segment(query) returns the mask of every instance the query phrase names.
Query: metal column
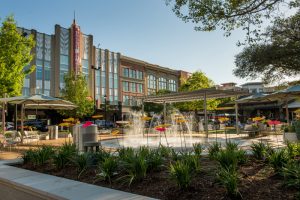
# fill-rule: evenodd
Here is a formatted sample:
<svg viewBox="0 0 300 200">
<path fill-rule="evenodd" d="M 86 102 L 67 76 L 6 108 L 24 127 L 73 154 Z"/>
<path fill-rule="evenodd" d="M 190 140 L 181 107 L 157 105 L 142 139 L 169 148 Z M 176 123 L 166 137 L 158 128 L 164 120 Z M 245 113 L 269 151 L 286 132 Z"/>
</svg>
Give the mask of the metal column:
<svg viewBox="0 0 300 200">
<path fill-rule="evenodd" d="M 207 139 L 208 137 L 208 123 L 207 108 L 207 96 L 205 91 L 204 96 L 204 116 L 205 120 L 204 118 L 205 125 L 204 127 L 206 134 Z"/>
<path fill-rule="evenodd" d="M 166 102 L 164 102 L 163 114 L 164 118 L 164 124 L 166 124 Z"/>
<path fill-rule="evenodd" d="M 143 98 L 141 102 L 142 104 L 142 117 L 144 117 L 144 102 Z"/>
<path fill-rule="evenodd" d="M 288 100 L 285 101 L 285 105 L 286 111 L 285 109 L 286 113 L 286 116 L 287 124 L 289 124 L 289 117 L 288 104 Z"/>
<path fill-rule="evenodd" d="M 239 130 L 239 126 L 238 111 L 238 104 L 236 100 L 235 103 L 235 112 L 236 122 L 235 120 L 236 124 L 236 132 L 238 135 L 240 131 Z M 236 99 L 237 101 L 237 98 Z"/>
<path fill-rule="evenodd" d="M 2 105 L 2 132 L 4 136 L 5 130 L 5 116 L 6 106 L 6 102 L 4 101 Z M 6 92 L 4 95 L 4 98 L 6 98 Z"/>
</svg>

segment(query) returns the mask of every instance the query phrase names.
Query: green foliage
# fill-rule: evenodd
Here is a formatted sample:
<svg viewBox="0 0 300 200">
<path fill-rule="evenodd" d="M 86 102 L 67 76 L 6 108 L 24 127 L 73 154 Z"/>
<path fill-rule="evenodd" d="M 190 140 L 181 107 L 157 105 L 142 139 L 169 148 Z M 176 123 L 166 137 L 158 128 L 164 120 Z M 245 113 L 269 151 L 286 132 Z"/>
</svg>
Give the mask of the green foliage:
<svg viewBox="0 0 300 200">
<path fill-rule="evenodd" d="M 36 152 L 36 151 L 32 149 L 28 149 L 30 150 L 25 151 L 22 156 L 23 162 L 25 164 L 32 164 L 34 163 L 34 159 Z"/>
<path fill-rule="evenodd" d="M 234 73 L 237 77 L 244 78 L 253 78 L 253 79 L 262 77 L 264 82 L 273 82 L 277 80 L 282 80 L 283 75 L 290 76 L 299 74 L 300 70 L 300 61 L 299 57 L 300 49 L 300 39 L 298 34 L 300 30 L 299 26 L 300 14 L 300 10 L 294 15 L 285 19 L 278 18 L 274 21 L 273 25 L 267 28 L 265 33 L 262 34 L 265 36 L 263 43 L 258 43 L 244 48 L 242 52 L 237 55 L 235 59 L 236 68 L 234 69 Z"/>
<path fill-rule="evenodd" d="M 292 143 L 288 142 L 287 145 L 287 149 L 286 147 L 288 155 L 290 158 L 295 158 L 296 156 L 300 156 L 300 143 Z"/>
<path fill-rule="evenodd" d="M 284 184 L 288 187 L 293 187 L 297 189 L 300 189 L 300 165 L 299 161 L 294 161 L 289 163 L 284 167 L 282 169 L 282 173 L 284 177 Z"/>
<path fill-rule="evenodd" d="M 265 160 L 269 155 L 269 147 L 265 144 L 261 142 L 259 143 L 252 143 L 251 147 L 252 151 L 253 154 L 255 158 L 262 160 Z"/>
<path fill-rule="evenodd" d="M 82 153 L 84 154 L 77 154 L 72 158 L 72 162 L 75 166 L 77 170 L 77 174 L 78 176 L 77 178 L 79 179 L 82 173 L 83 173 L 88 169 L 89 165 L 90 154 L 86 153 Z"/>
<path fill-rule="evenodd" d="M 94 111 L 94 104 L 92 100 L 87 99 L 88 95 L 89 96 L 87 84 L 87 80 L 83 74 L 80 74 L 76 75 L 76 74 L 72 72 L 70 73 L 65 75 L 64 79 L 65 83 L 65 88 L 62 92 L 62 97 L 66 100 L 70 101 L 75 104 L 77 107 L 76 109 L 64 111 L 60 111 L 61 114 L 68 117 L 83 118 L 83 117 L 91 115 Z"/>
<path fill-rule="evenodd" d="M 226 150 L 234 151 L 238 150 L 238 143 L 235 143 L 230 141 L 226 143 Z"/>
<path fill-rule="evenodd" d="M 34 164 L 37 166 L 41 166 L 45 164 L 45 163 L 51 159 L 54 153 L 54 150 L 52 146 L 47 146 L 45 145 L 36 150 L 36 153 L 34 157 Z"/>
<path fill-rule="evenodd" d="M 145 102 L 144 105 L 144 111 L 147 113 L 153 112 L 156 113 L 161 113 L 163 110 L 163 106 L 164 108 L 163 104 L 159 104 L 150 102 Z M 162 95 L 171 93 L 171 91 L 167 90 L 160 90 L 158 91 L 154 94 L 152 95 Z M 171 109 L 170 105 L 167 105 L 167 110 L 170 110 Z"/>
<path fill-rule="evenodd" d="M 65 168 L 65 167 L 78 152 L 77 153 L 76 146 L 74 144 L 70 143 L 66 143 L 61 147 L 60 147 L 57 153 L 53 155 L 53 162 L 57 169 L 61 169 Z"/>
<path fill-rule="evenodd" d="M 131 147 L 125 147 L 118 149 L 119 160 L 120 159 L 122 161 L 126 161 L 131 159 L 135 154 L 135 152 L 133 148 Z"/>
<path fill-rule="evenodd" d="M 111 179 L 116 172 L 118 167 L 118 163 L 116 158 L 112 156 L 104 158 L 104 159 L 99 165 L 99 170 L 100 172 L 97 176 L 97 177 L 104 178 L 105 181 L 109 181 L 109 183 L 111 183 Z"/>
<path fill-rule="evenodd" d="M 210 1 L 186 0 L 166 0 L 167 4 L 171 4 L 173 12 L 181 19 L 185 22 L 191 22 L 195 24 L 195 31 L 213 31 L 218 28 L 223 31 L 226 36 L 230 36 L 232 31 L 236 29 L 243 29 L 246 33 L 246 37 L 245 42 L 252 43 L 256 41 L 256 37 L 258 37 L 262 30 L 262 24 L 268 22 L 272 17 L 281 15 L 287 9 L 281 9 L 287 7 L 292 8 L 299 8 L 299 0 L 286 1 L 286 0 L 281 1 L 275 0 L 250 0 L 246 1 L 234 0 Z"/>
<path fill-rule="evenodd" d="M 110 157 L 111 155 L 110 153 L 101 148 L 100 150 L 99 148 L 99 151 L 94 153 L 91 155 L 91 159 L 92 165 L 96 165 L 97 166 L 103 162 L 104 162 L 105 159 Z"/>
<path fill-rule="evenodd" d="M 269 157 L 269 164 L 273 167 L 276 172 L 281 172 L 282 169 L 289 161 L 290 160 L 286 150 L 284 149 L 280 149 L 282 150 L 274 151 Z"/>
<path fill-rule="evenodd" d="M 227 148 L 229 149 L 222 150 L 221 149 L 217 155 L 216 154 L 216 159 L 219 163 L 219 165 L 223 168 L 232 168 L 236 169 L 238 164 L 244 164 L 246 161 L 247 159 L 245 150 Z"/>
<path fill-rule="evenodd" d="M 201 144 L 202 143 L 195 143 L 193 144 L 193 148 L 195 155 L 198 155 L 196 156 L 200 157 L 202 152 L 203 148 Z"/>
<path fill-rule="evenodd" d="M 146 157 L 146 161 L 148 166 L 148 171 L 156 171 L 160 169 L 163 164 L 163 158 L 158 150 L 152 150 L 150 149 L 149 153 Z"/>
<path fill-rule="evenodd" d="M 199 173 L 201 171 L 201 167 L 200 163 L 199 156 L 191 154 L 190 152 L 185 152 L 187 153 L 181 153 L 180 161 L 186 162 L 185 163 L 190 167 L 190 171 L 193 172 Z"/>
<path fill-rule="evenodd" d="M 295 126 L 294 125 L 291 125 L 284 127 L 284 132 L 295 132 Z"/>
<path fill-rule="evenodd" d="M 195 72 L 180 86 L 179 91 L 192 91 L 201 89 L 206 88 L 210 88 L 214 86 L 214 82 L 206 76 L 203 72 L 199 71 L 198 71 L 196 72 Z M 199 101 L 186 102 L 182 103 L 175 103 L 174 106 L 180 110 L 189 111 L 199 110 L 204 109 L 203 104 L 203 100 L 199 100 Z M 207 102 L 207 108 L 211 110 L 215 109 L 221 101 L 217 100 L 208 99 Z"/>
<path fill-rule="evenodd" d="M 13 16 L 9 16 L 2 22 L 2 26 L 0 28 L 0 91 L 0 95 L 5 93 L 9 96 L 16 96 L 21 95 L 21 91 L 24 83 L 25 76 L 33 72 L 35 68 L 34 66 L 28 67 L 33 57 L 31 50 L 34 48 L 35 44 L 32 35 L 26 37 L 22 36 L 22 34 L 18 32 L 16 23 Z"/>
<path fill-rule="evenodd" d="M 146 159 L 140 154 L 139 153 L 135 154 L 135 152 L 132 156 L 132 154 L 127 154 L 127 155 L 125 158 L 127 159 L 123 160 L 122 165 L 125 171 L 126 175 L 121 177 L 120 180 L 124 180 L 124 182 L 127 182 L 130 187 L 132 183 L 135 182 L 141 181 L 146 175 L 148 167 Z"/>
<path fill-rule="evenodd" d="M 165 146 L 164 147 L 161 143 L 159 147 L 158 146 L 158 151 L 161 156 L 165 158 L 169 158 L 175 154 L 173 153 L 177 153 L 175 152 L 174 152 L 172 148 Z"/>
<path fill-rule="evenodd" d="M 170 164 L 169 170 L 170 174 L 172 180 L 175 181 L 178 186 L 182 189 L 187 189 L 190 185 L 192 180 L 192 176 L 191 172 L 190 167 L 185 161 L 177 161 L 173 164 Z"/>
<path fill-rule="evenodd" d="M 215 142 L 211 144 L 208 146 L 209 157 L 212 159 L 215 159 L 217 155 L 221 149 L 221 144 L 217 142 Z"/>
<path fill-rule="evenodd" d="M 234 197 L 240 197 L 241 195 L 238 189 L 238 175 L 237 171 L 233 168 L 221 168 L 217 174 L 218 180 L 226 189 L 228 195 Z"/>
<path fill-rule="evenodd" d="M 297 136 L 297 137 L 300 141 L 300 121 L 296 121 L 294 124 L 295 129 Z"/>
</svg>

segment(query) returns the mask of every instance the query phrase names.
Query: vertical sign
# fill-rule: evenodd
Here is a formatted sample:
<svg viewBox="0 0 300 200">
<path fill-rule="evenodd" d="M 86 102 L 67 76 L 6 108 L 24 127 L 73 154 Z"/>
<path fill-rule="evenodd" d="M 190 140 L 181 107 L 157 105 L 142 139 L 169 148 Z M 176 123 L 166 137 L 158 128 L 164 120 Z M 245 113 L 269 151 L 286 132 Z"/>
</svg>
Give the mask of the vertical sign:
<svg viewBox="0 0 300 200">
<path fill-rule="evenodd" d="M 74 64 L 73 69 L 76 75 L 77 73 L 78 75 L 80 68 L 80 30 L 78 26 L 76 25 L 74 25 L 73 28 L 74 32 L 73 30 L 73 41 L 74 45 L 73 54 L 73 62 Z"/>
</svg>

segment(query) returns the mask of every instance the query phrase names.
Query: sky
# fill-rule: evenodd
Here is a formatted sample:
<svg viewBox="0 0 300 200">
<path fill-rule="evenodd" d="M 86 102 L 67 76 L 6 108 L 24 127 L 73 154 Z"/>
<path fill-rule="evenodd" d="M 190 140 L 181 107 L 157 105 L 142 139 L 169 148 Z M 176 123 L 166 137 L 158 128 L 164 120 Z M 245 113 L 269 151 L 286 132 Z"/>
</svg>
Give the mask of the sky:
<svg viewBox="0 0 300 200">
<path fill-rule="evenodd" d="M 147 62 L 174 69 L 192 72 L 200 70 L 204 73 L 217 84 L 228 82 L 234 82 L 241 84 L 252 80 L 243 80 L 236 77 L 231 73 L 234 68 L 234 56 L 242 50 L 242 47 L 236 47 L 238 40 L 244 40 L 245 33 L 241 31 L 234 31 L 230 37 L 225 37 L 222 31 L 218 30 L 213 32 L 201 32 L 195 31 L 193 23 L 185 23 L 173 13 L 171 7 L 166 5 L 164 0 L 38 0 L 0 0 L 0 18 L 3 19 L 8 15 L 13 14 L 19 26 L 50 34 L 54 34 L 54 25 L 57 24 L 67 28 L 71 25 L 75 11 L 77 24 L 81 27 L 81 31 L 94 36 L 94 45 L 104 49 L 108 49 L 115 52 L 119 52 L 123 55 L 146 61 Z"/>
</svg>

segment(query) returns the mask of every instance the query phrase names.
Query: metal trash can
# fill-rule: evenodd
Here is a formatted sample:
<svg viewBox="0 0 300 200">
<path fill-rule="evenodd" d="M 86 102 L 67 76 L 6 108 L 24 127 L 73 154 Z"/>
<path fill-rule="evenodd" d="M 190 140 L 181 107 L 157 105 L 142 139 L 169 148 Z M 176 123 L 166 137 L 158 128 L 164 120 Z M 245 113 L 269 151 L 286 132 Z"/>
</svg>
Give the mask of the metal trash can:
<svg viewBox="0 0 300 200">
<path fill-rule="evenodd" d="M 52 140 L 58 139 L 58 126 L 54 125 L 50 126 L 48 126 L 49 132 L 49 139 Z"/>
</svg>

